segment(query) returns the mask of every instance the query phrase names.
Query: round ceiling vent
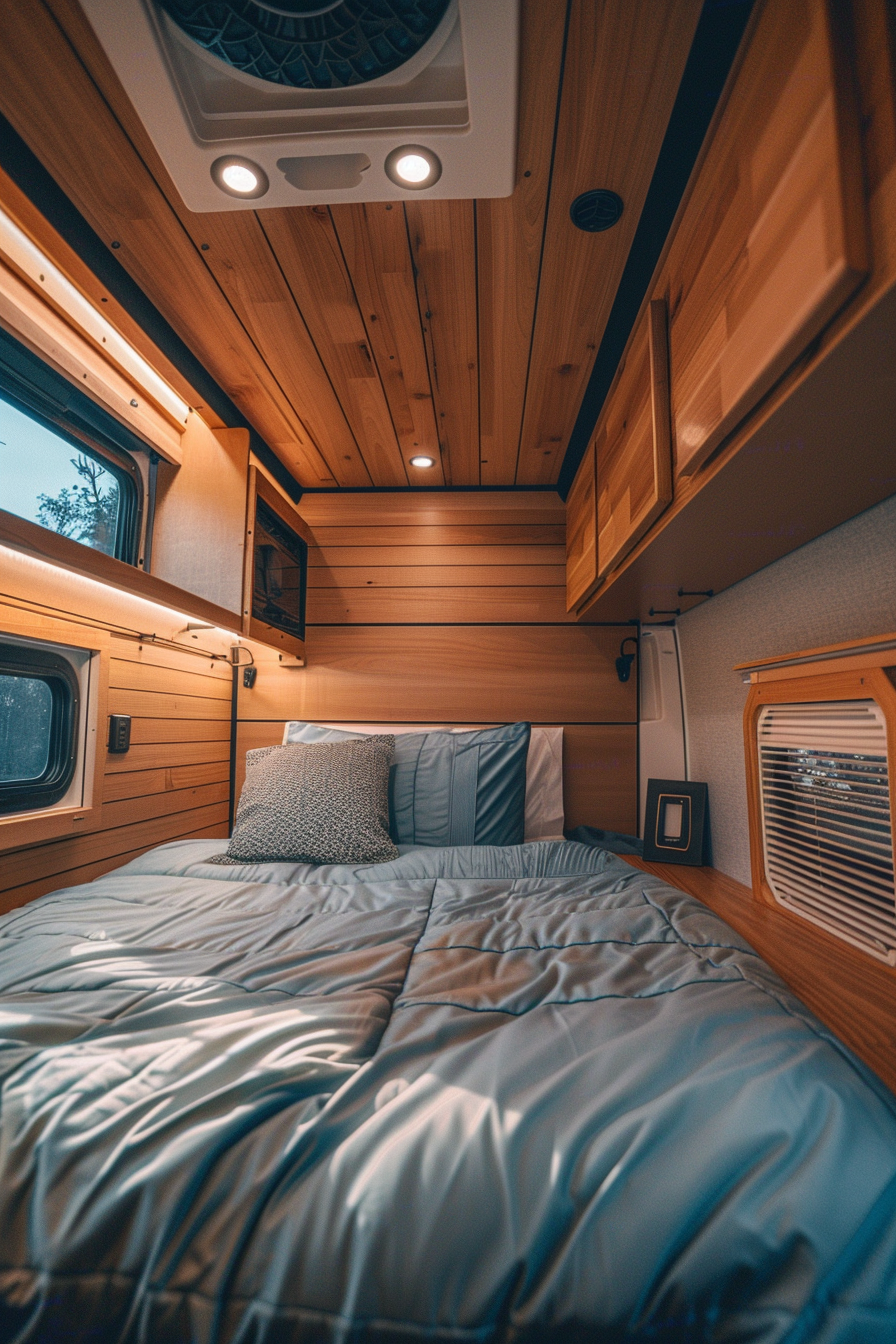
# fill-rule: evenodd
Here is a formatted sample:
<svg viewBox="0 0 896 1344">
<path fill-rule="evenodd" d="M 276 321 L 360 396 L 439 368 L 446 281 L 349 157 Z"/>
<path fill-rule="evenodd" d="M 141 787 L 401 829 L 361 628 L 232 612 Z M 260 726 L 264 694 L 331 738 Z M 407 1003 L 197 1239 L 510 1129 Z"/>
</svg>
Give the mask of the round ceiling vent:
<svg viewBox="0 0 896 1344">
<path fill-rule="evenodd" d="M 605 189 L 594 189 L 581 194 L 575 199 L 570 208 L 570 216 L 575 226 L 583 231 L 596 232 L 608 230 L 616 224 L 623 213 L 624 205 L 621 197 L 615 192 Z"/>
<path fill-rule="evenodd" d="M 180 29 L 199 45 L 234 68 L 266 81 L 297 88 L 332 89 L 361 85 L 392 72 L 415 56 L 434 34 L 449 6 L 449 0 L 158 0 Z"/>
</svg>

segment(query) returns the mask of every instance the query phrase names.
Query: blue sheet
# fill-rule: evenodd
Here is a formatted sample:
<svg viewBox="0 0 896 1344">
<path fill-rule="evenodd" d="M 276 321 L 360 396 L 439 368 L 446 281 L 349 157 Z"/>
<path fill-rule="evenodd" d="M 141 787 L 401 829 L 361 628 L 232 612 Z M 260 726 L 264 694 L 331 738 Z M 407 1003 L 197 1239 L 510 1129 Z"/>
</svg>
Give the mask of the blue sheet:
<svg viewBox="0 0 896 1344">
<path fill-rule="evenodd" d="M 730 1344 L 871 1344 L 896 1339 L 896 1105 L 890 1093 L 812 1017 L 746 943 L 696 901 L 610 855 L 572 843 L 405 851 L 395 863 L 367 868 L 208 864 L 220 840 L 170 844 L 91 884 L 50 895 L 0 919 L 0 1341 L 154 1344 L 420 1344 L 432 1341 L 709 1341 Z"/>
</svg>

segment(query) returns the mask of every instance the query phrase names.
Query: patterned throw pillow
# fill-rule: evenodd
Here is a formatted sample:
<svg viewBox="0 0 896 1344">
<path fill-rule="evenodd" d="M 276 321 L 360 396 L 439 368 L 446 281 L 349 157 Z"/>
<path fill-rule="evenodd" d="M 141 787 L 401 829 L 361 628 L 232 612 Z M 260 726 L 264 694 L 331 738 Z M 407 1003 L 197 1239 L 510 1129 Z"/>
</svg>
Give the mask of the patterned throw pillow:
<svg viewBox="0 0 896 1344">
<path fill-rule="evenodd" d="M 301 861 L 313 863 L 372 863 L 393 861 L 399 854 L 388 833 L 388 777 L 394 750 L 394 736 L 384 735 L 342 742 L 275 746 L 246 752 L 247 772 L 226 857 L 229 862 Z"/>
</svg>

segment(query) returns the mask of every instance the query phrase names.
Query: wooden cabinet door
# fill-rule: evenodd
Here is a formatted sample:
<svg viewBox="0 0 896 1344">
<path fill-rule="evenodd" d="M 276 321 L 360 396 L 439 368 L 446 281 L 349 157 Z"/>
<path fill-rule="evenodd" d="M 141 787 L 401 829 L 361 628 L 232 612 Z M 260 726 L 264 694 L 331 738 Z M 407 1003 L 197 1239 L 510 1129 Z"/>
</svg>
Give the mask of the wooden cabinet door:
<svg viewBox="0 0 896 1344">
<path fill-rule="evenodd" d="M 765 0 L 683 215 L 669 258 L 671 318 L 670 342 L 673 414 L 677 473 L 692 474 L 803 350 L 859 284 L 868 267 L 858 116 L 847 66 L 849 41 L 835 21 L 843 6 L 831 0 Z"/>
<path fill-rule="evenodd" d="M 666 303 L 655 299 L 645 309 L 634 330 L 623 363 L 615 379 L 599 421 L 595 437 L 597 490 L 597 575 L 602 579 L 621 562 L 672 499 L 672 486 Z"/>
<path fill-rule="evenodd" d="M 595 448 L 592 440 L 583 458 L 567 498 L 566 519 L 566 550 L 567 610 L 573 610 L 592 592 L 597 582 L 596 519 L 595 488 Z"/>
</svg>

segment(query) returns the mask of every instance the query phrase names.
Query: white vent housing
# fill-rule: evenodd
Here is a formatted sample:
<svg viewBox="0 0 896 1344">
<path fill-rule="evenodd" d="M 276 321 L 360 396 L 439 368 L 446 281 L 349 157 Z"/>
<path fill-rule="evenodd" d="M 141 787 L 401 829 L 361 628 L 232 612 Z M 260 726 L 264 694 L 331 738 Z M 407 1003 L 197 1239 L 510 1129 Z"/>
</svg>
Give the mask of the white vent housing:
<svg viewBox="0 0 896 1344">
<path fill-rule="evenodd" d="M 407 61 L 383 75 L 342 88 L 294 87 L 238 69 L 190 38 L 155 0 L 81 0 L 82 7 L 189 210 L 199 212 L 422 198 L 485 198 L 511 195 L 515 182 L 519 0 L 451 0 L 434 32 Z M 386 173 L 385 162 L 391 150 L 420 145 L 438 158 L 442 173 L 433 184 L 417 191 L 397 185 Z M 231 155 L 259 166 L 267 181 L 265 190 L 242 199 L 227 193 L 212 176 L 212 165 Z M 314 11 L 310 5 L 277 6 L 265 0 L 257 8 L 278 15 L 293 12 L 323 13 L 337 9 L 339 0 L 327 0 Z"/>
<path fill-rule="evenodd" d="M 890 964 L 896 964 L 896 909 L 886 721 L 881 708 L 871 699 L 797 704 L 767 704 L 759 713 L 757 724 L 760 793 L 766 879 L 777 902 Z"/>
</svg>

